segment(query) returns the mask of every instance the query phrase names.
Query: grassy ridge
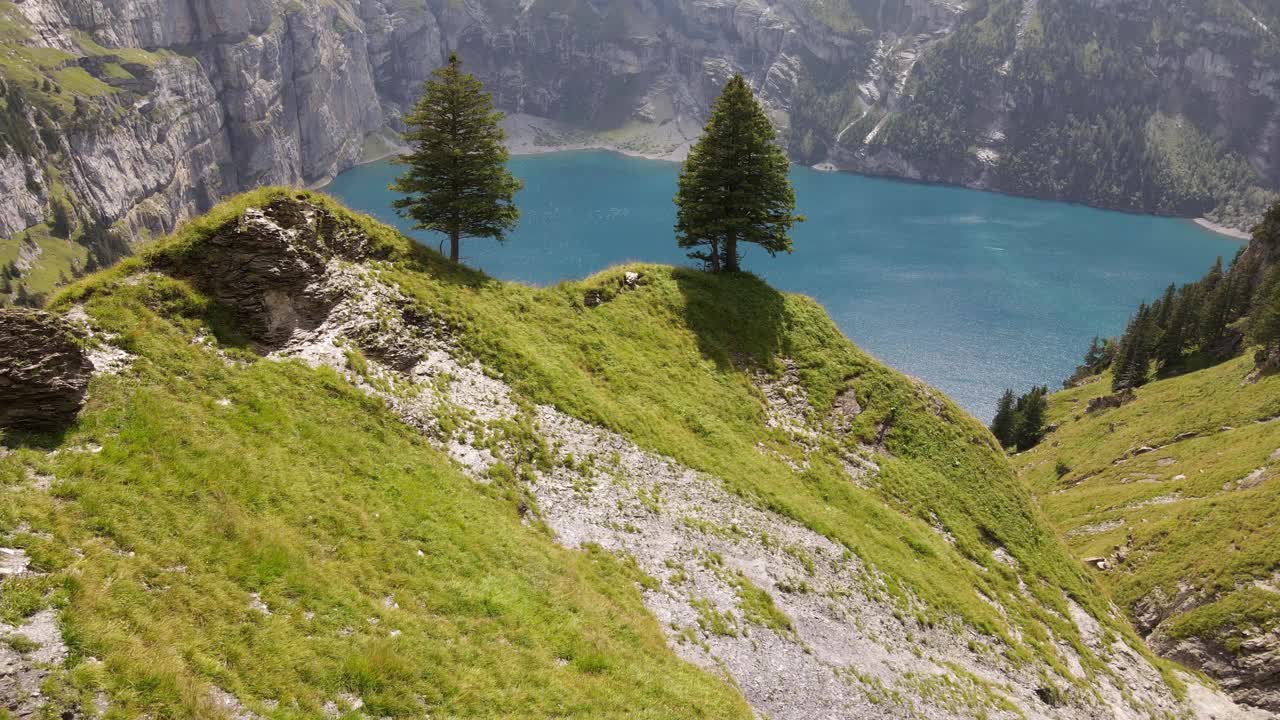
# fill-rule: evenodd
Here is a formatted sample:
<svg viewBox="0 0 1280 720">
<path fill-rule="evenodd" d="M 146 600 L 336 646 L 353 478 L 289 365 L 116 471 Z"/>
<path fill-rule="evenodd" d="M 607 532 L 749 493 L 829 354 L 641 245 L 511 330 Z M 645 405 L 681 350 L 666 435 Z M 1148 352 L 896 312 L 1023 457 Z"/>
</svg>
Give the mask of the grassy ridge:
<svg viewBox="0 0 1280 720">
<path fill-rule="evenodd" d="M 445 267 L 432 254 L 420 253 L 427 270 L 390 267 L 385 277 L 465 331 L 467 346 L 532 399 L 615 430 L 642 445 L 725 479 L 731 489 L 767 508 L 796 519 L 844 545 L 885 574 L 888 594 L 926 623 L 958 618 L 992 635 L 1007 637 L 1007 625 L 978 594 L 1003 602 L 1032 639 L 1022 659 L 1051 657 L 1045 627 L 1070 638 L 1076 632 L 1042 607 L 1065 609 L 1060 587 L 1102 614 L 1092 589 L 1044 530 L 1029 500 L 979 424 L 947 400 L 879 364 L 846 340 L 818 305 L 805 297 L 780 294 L 752 276 L 722 277 L 659 266 L 629 266 L 544 290 L 511 285 Z M 869 491 L 852 484 L 839 462 L 834 440 L 807 456 L 811 467 L 799 473 L 760 445 L 798 461 L 807 455 L 780 431 L 767 429 L 759 394 L 735 362 L 773 368 L 783 356 L 795 360 L 818 417 L 826 415 L 837 392 L 851 386 L 864 407 L 845 444 L 874 443 L 883 425 L 889 424 L 878 486 Z M 581 303 L 585 289 L 613 292 L 627 269 L 644 274 L 642 291 L 623 294 L 588 312 Z M 1029 603 L 1017 591 L 1017 576 L 992 556 L 994 548 L 1006 546 L 1038 582 L 1030 583 L 1037 602 Z M 952 548 L 932 525 L 944 526 L 957 540 Z M 925 601 L 923 607 L 908 603 L 908 596 Z"/>
<path fill-rule="evenodd" d="M 1272 579 L 1280 564 L 1277 519 L 1280 515 L 1280 462 L 1273 456 L 1280 448 L 1280 422 L 1262 422 L 1280 416 L 1280 377 L 1266 377 L 1254 385 L 1241 382 L 1254 366 L 1248 357 L 1180 377 L 1159 381 L 1138 390 L 1138 400 L 1121 408 L 1085 415 L 1088 400 L 1108 393 L 1109 378 L 1051 396 L 1050 421 L 1061 426 L 1040 446 L 1014 460 L 1050 518 L 1065 532 L 1072 551 L 1080 557 L 1109 555 L 1117 546 L 1128 546 L 1128 561 L 1103 576 L 1116 598 L 1127 610 L 1157 589 L 1170 599 L 1177 596 L 1181 582 L 1202 590 L 1213 601 L 1170 622 L 1170 634 L 1212 637 L 1221 633 L 1228 644 L 1246 626 L 1274 627 L 1280 619 L 1280 604 L 1275 593 L 1258 590 L 1253 583 Z M 1155 450 L 1132 455 L 1144 446 Z"/>
<path fill-rule="evenodd" d="M 406 717 L 427 706 L 435 716 L 502 714 L 596 717 L 741 717 L 748 711 L 733 688 L 676 660 L 639 600 L 634 569 L 614 557 L 560 550 L 541 530 L 521 524 L 514 479 L 482 488 L 465 480 L 438 451 L 332 372 L 258 359 L 235 348 L 235 330 L 223 313 L 182 280 L 144 271 L 199 261 L 203 239 L 247 208 L 286 191 L 266 190 L 237 198 L 114 268 L 76 284 L 55 301 L 60 309 L 78 302 L 137 359 L 126 375 L 94 379 L 89 408 L 65 437 L 22 440 L 27 447 L 0 462 L 0 483 L 19 487 L 29 470 L 59 477 L 51 496 L 32 490 L 0 494 L 0 529 L 29 551 L 46 577 L 5 582 L 4 617 L 16 620 L 51 602 L 62 608 L 76 668 L 52 695 L 70 702 L 104 690 L 125 716 L 185 717 L 208 714 L 207 683 L 231 691 L 272 717 L 301 717 L 343 694 L 358 696 L 374 713 Z M 880 365 L 844 338 L 812 299 L 777 293 L 753 276 L 715 277 L 676 268 L 643 265 L 640 289 L 619 294 L 620 268 L 543 290 L 499 282 L 450 264 L 383 225 L 330 205 L 374 240 L 378 273 L 453 328 L 464 347 L 506 378 L 523 397 L 616 430 L 641 445 L 723 478 L 728 488 L 759 505 L 787 515 L 844 545 L 883 575 L 882 599 L 924 624 L 962 623 L 1007 642 L 1012 661 L 1061 668 L 1052 638 L 1073 644 L 1091 674 L 1104 666 L 1084 647 L 1065 607 L 1069 596 L 1123 636 L 1095 585 L 1065 553 L 984 428 L 943 396 Z M 741 367 L 777 369 L 783 357 L 794 360 L 820 426 L 837 393 L 852 388 L 862 408 L 847 436 L 826 435 L 809 450 L 765 422 L 763 399 Z M 839 462 L 840 453 L 882 441 L 881 474 L 864 489 L 852 483 Z M 232 364 L 190 339 L 210 326 L 225 342 Z M 582 306 L 586 290 L 602 289 L 607 302 L 593 310 Z M 809 460 L 808 469 L 794 470 L 785 458 Z M 1001 548 L 1016 560 L 1016 570 L 996 557 Z M 100 453 L 68 451 L 92 443 L 104 447 Z"/>
<path fill-rule="evenodd" d="M 945 397 L 885 367 L 851 344 L 812 299 L 779 293 L 752 276 L 717 276 L 660 266 L 618 267 L 581 281 L 540 289 L 499 282 L 451 264 L 367 218 L 356 218 L 393 259 L 383 265 L 384 277 L 457 329 L 465 346 L 531 399 L 619 432 L 637 443 L 724 479 L 729 487 L 765 507 L 790 516 L 847 547 L 885 574 L 887 593 L 927 623 L 957 618 L 989 634 L 1008 637 L 1009 625 L 982 596 L 1003 604 L 1026 643 L 1013 643 L 1015 656 L 1056 662 L 1046 630 L 1076 642 L 1076 629 L 1060 619 L 1066 612 L 1062 591 L 1100 617 L 1107 616 L 1105 604 L 1083 572 L 1064 554 L 984 428 Z M 826 415 L 837 392 L 853 388 L 863 409 L 842 441 L 846 448 L 877 443 L 884 427 L 880 481 L 867 491 L 852 484 L 839 462 L 837 441 L 828 438 L 817 452 L 806 452 L 780 431 L 766 428 L 761 396 L 738 366 L 746 364 L 774 370 L 783 357 L 794 359 L 818 420 Z M 164 252 L 183 252 L 246 203 L 261 202 L 270 190 L 230 203 L 193 226 Z M 1016 558 L 1033 600 L 1019 590 L 1018 575 L 992 554 L 1001 546 Z M 629 269 L 644 274 L 640 292 L 617 294 L 622 273 Z M 589 312 L 581 302 L 587 289 L 600 289 L 608 302 Z M 778 454 L 809 460 L 809 469 L 796 473 Z M 953 547 L 934 527 L 944 528 L 956 542 Z M 908 596 L 924 601 L 924 608 L 909 604 Z"/>
<path fill-rule="evenodd" d="M 58 448 L 102 444 L 102 452 L 62 452 L 50 458 L 37 446 L 0 461 L 5 490 L 22 486 L 26 467 L 60 478 L 51 497 L 33 491 L 0 493 L 0 525 L 50 577 L 5 582 L 4 619 L 13 620 L 50 601 L 60 606 L 75 658 L 99 657 L 104 664 L 79 663 L 60 692 L 67 703 L 105 690 L 118 717 L 214 717 L 204 684 L 210 682 L 239 696 L 280 703 L 272 717 L 315 717 L 325 703 L 346 693 L 361 698 L 373 715 L 412 716 L 429 707 L 435 716 L 749 717 L 735 690 L 676 659 L 640 601 L 632 570 L 609 555 L 563 551 L 541 530 L 524 526 L 504 489 L 476 487 L 414 431 L 331 372 L 267 360 L 232 366 L 191 341 L 208 307 L 185 284 L 157 276 L 92 298 L 88 312 L 137 357 L 128 376 L 94 380 L 92 404 Z M 270 615 L 253 606 L 256 592 Z"/>
</svg>

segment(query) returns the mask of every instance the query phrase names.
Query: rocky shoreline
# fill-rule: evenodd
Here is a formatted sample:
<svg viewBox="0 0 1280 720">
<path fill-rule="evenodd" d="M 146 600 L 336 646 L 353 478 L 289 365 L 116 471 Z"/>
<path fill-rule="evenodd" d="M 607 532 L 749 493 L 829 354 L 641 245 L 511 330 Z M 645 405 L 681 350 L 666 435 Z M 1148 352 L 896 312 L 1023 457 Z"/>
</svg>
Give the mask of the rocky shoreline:
<svg viewBox="0 0 1280 720">
<path fill-rule="evenodd" d="M 1211 232 L 1235 239 L 1247 242 L 1252 239 L 1252 234 L 1240 229 L 1216 223 L 1205 218 L 1197 218 L 1193 220 L 1197 225 Z"/>
<path fill-rule="evenodd" d="M 507 147 L 513 155 L 535 155 L 557 152 L 591 150 L 604 150 L 642 159 L 677 162 L 682 162 L 701 131 L 701 122 L 694 119 L 680 119 L 661 125 L 637 123 L 612 131 L 596 132 L 581 129 L 550 119 L 522 113 L 513 113 L 504 118 L 503 127 L 507 134 Z"/>
</svg>

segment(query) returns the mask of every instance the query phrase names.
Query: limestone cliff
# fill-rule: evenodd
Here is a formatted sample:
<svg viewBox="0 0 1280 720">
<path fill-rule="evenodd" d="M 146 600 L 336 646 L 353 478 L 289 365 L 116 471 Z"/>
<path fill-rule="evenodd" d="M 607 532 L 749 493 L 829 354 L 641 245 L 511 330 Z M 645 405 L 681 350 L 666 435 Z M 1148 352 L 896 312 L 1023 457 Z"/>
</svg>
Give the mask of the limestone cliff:
<svg viewBox="0 0 1280 720">
<path fill-rule="evenodd" d="M 73 208 L 74 233 L 123 221 L 124 236 L 163 232 L 231 192 L 270 183 L 314 185 L 380 150 L 424 78 L 449 49 L 458 49 L 513 117 L 516 145 L 608 145 L 646 154 L 677 156 L 697 132 L 711 99 L 731 73 L 743 72 L 768 104 L 794 159 L 805 163 L 1082 201 L 1101 206 L 1185 215 L 1204 214 L 1247 227 L 1280 178 L 1280 72 L 1275 12 L 1260 2 L 1221 3 L 1198 0 L 1169 4 L 1139 0 L 642 0 L 631 2 L 468 0 L 338 0 L 316 4 L 273 0 L 12 0 L 0 3 L 0 131 L 0 236 L 10 237 L 47 220 L 57 197 Z"/>
</svg>

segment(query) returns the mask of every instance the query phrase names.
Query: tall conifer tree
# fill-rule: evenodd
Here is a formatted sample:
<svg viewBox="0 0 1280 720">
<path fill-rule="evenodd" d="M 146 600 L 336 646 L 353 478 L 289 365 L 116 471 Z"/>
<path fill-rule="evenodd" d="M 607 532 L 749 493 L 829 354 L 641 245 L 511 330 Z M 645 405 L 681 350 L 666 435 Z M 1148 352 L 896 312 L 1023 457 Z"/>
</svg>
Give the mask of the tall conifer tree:
<svg viewBox="0 0 1280 720">
<path fill-rule="evenodd" d="M 1229 313 L 1232 296 L 1232 276 L 1228 275 L 1219 278 L 1213 288 L 1208 294 L 1202 317 L 1201 334 L 1200 338 L 1202 350 L 1210 350 L 1222 335 L 1229 321 Z"/>
<path fill-rule="evenodd" d="M 1183 287 L 1175 297 L 1168 319 L 1158 339 L 1155 354 L 1162 369 L 1167 371 L 1181 361 L 1187 341 L 1187 332 L 1192 323 L 1194 308 L 1194 286 L 1187 285 Z"/>
<path fill-rule="evenodd" d="M 443 233 L 450 239 L 450 260 L 459 262 L 462 237 L 487 237 L 502 241 L 518 222 L 519 212 L 514 203 L 514 196 L 523 186 L 507 169 L 509 154 L 503 144 L 506 136 L 500 126 L 502 114 L 494 111 L 491 99 L 478 79 L 462 70 L 457 53 L 426 82 L 423 96 L 405 121 L 409 129 L 403 134 L 412 151 L 396 161 L 409 167 L 390 188 L 405 195 L 392 204 L 402 216 L 415 222 L 415 228 Z"/>
<path fill-rule="evenodd" d="M 712 272 L 739 270 L 740 243 L 754 243 L 771 254 L 793 251 L 789 229 L 804 218 L 795 214 L 795 195 L 788 177 L 789 161 L 775 141 L 776 130 L 741 75 L 731 79 L 714 106 L 703 136 L 694 145 L 682 169 L 676 201 L 678 208 L 676 230 L 680 247 L 695 249 L 689 256 L 704 262 Z"/>
<path fill-rule="evenodd" d="M 990 427 L 992 433 L 1003 447 L 1013 447 L 1016 439 L 1015 434 L 1019 421 L 1015 411 L 1017 398 L 1013 390 L 1009 388 L 1001 397 L 998 403 L 997 411 Z"/>
<path fill-rule="evenodd" d="M 1132 319 L 1122 340 L 1113 376 L 1113 390 L 1140 387 L 1148 382 L 1153 348 L 1152 335 L 1154 324 L 1154 317 L 1150 306 L 1144 303 Z"/>
<path fill-rule="evenodd" d="M 1020 453 L 1035 447 L 1045 436 L 1045 420 L 1048 408 L 1047 399 L 1048 387 L 1036 387 L 1018 400 L 1016 408 L 1017 426 L 1015 432 L 1015 449 Z"/>
<path fill-rule="evenodd" d="M 1263 346 L 1265 352 L 1280 348 L 1280 265 L 1270 271 L 1264 281 L 1259 287 L 1254 299 L 1248 326 L 1248 338 L 1251 343 Z"/>
<path fill-rule="evenodd" d="M 1157 308 L 1155 322 L 1157 334 L 1163 332 L 1167 327 L 1171 319 L 1176 303 L 1177 288 L 1175 284 L 1171 283 L 1166 289 L 1162 297 L 1157 303 L 1156 308 Z"/>
</svg>

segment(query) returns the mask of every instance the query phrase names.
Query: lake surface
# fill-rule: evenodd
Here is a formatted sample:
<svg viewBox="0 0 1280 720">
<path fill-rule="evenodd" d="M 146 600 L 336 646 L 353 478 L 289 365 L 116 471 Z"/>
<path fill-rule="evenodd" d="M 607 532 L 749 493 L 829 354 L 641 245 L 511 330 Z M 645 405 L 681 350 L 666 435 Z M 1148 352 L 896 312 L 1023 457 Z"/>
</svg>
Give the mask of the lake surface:
<svg viewBox="0 0 1280 720">
<path fill-rule="evenodd" d="M 976 191 L 797 169 L 793 173 L 799 211 L 809 219 L 794 230 L 795 254 L 772 259 L 747 245 L 743 265 L 782 289 L 806 294 L 821 302 L 850 339 L 888 364 L 942 389 L 978 418 L 990 419 L 996 398 L 1007 386 L 1022 390 L 1039 383 L 1055 387 L 1070 374 L 1094 334 L 1117 335 L 1139 302 L 1156 297 L 1168 283 L 1197 280 L 1219 255 L 1229 261 L 1241 244 L 1182 220 L 1108 212 L 1075 205 L 1018 198 Z M 488 240 L 463 240 L 463 261 L 498 278 L 542 285 L 583 276 L 627 260 L 690 264 L 673 240 L 677 164 L 636 159 L 605 152 L 568 152 L 512 158 L 512 171 L 526 183 L 517 199 L 523 214 L 519 228 L 503 246 Z M 385 162 L 357 167 L 341 175 L 325 189 L 350 207 L 409 230 L 389 206 L 393 196 L 386 189 L 401 168 Z M 409 233 L 435 248 L 440 238 L 427 233 Z"/>
</svg>

